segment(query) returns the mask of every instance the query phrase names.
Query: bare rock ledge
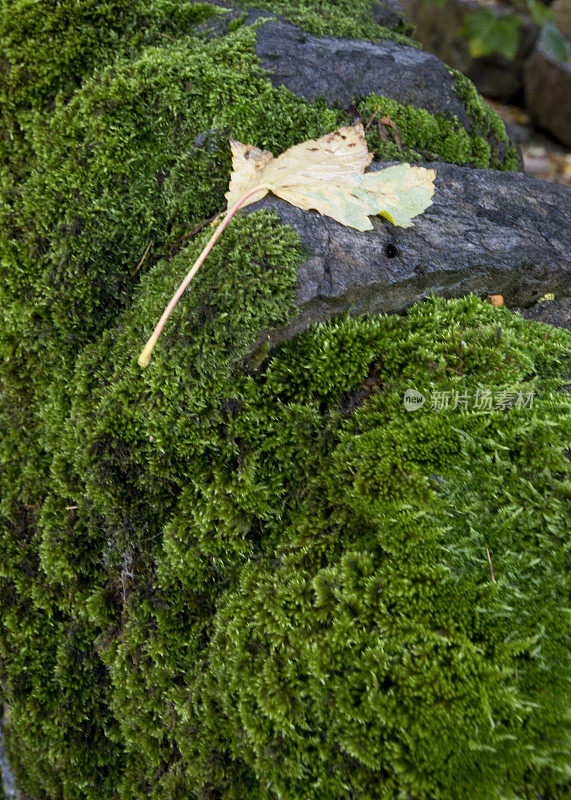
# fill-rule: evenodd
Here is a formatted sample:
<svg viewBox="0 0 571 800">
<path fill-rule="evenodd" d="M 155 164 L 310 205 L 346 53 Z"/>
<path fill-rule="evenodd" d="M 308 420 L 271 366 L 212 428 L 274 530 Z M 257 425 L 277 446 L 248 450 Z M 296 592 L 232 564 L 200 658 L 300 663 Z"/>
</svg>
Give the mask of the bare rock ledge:
<svg viewBox="0 0 571 800">
<path fill-rule="evenodd" d="M 401 312 L 419 299 L 432 293 L 450 298 L 472 293 L 479 295 L 502 294 L 508 307 L 526 309 L 550 291 L 558 298 L 568 298 L 571 292 L 571 195 L 565 187 L 534 179 L 522 174 L 473 169 L 442 163 L 427 165 L 436 169 L 436 188 L 433 203 L 425 213 L 416 218 L 411 229 L 398 228 L 381 218 L 373 218 L 373 231 L 361 232 L 344 226 L 315 212 L 305 212 L 275 197 L 269 197 L 246 209 L 245 214 L 263 208 L 276 211 L 282 222 L 291 226 L 298 232 L 309 256 L 298 272 L 297 295 L 299 314 L 288 326 L 261 334 L 257 344 L 267 341 L 272 346 L 295 335 L 315 323 L 347 310 L 353 313 Z M 373 164 L 371 170 L 381 169 L 389 164 Z"/>
<path fill-rule="evenodd" d="M 290 24 L 279 21 L 269 21 L 257 28 L 256 52 L 262 64 L 270 73 L 270 80 L 274 86 L 283 86 L 295 94 L 310 100 L 325 98 L 328 104 L 348 109 L 356 98 L 374 93 L 435 113 L 455 115 L 464 127 L 469 128 L 470 122 L 464 105 L 455 91 L 453 75 L 443 62 L 435 56 L 413 47 L 387 41 L 378 43 L 313 36 Z"/>
</svg>

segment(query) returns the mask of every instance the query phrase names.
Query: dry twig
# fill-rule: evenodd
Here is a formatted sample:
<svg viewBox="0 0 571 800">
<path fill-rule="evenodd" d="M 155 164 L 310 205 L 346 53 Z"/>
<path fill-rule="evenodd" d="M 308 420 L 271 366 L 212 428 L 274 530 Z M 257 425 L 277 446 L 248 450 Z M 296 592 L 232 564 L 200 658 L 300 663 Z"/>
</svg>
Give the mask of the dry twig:
<svg viewBox="0 0 571 800">
<path fill-rule="evenodd" d="M 208 219 L 196 227 L 189 232 L 178 239 L 170 246 L 169 253 L 169 259 L 171 262 L 174 254 L 174 249 L 180 244 L 184 241 L 192 237 L 214 222 L 222 214 L 219 213 Z"/>
<path fill-rule="evenodd" d="M 394 132 L 395 142 L 398 147 L 402 148 L 402 141 L 398 129 L 396 125 L 389 115 L 379 119 L 378 126 L 378 130 L 382 140 L 385 142 L 387 141 L 386 128 L 385 126 L 388 125 L 392 128 Z M 383 133 L 381 133 L 381 128 L 383 129 Z"/>
<path fill-rule="evenodd" d="M 380 110 L 378 106 L 377 106 L 375 111 L 368 122 L 365 126 L 365 131 L 368 130 L 375 118 L 380 112 Z"/>
<path fill-rule="evenodd" d="M 134 276 L 137 272 L 144 262 L 152 245 L 155 241 L 151 239 L 148 244 L 145 250 L 143 255 L 134 271 L 132 272 L 130 277 L 133 278 Z"/>
</svg>

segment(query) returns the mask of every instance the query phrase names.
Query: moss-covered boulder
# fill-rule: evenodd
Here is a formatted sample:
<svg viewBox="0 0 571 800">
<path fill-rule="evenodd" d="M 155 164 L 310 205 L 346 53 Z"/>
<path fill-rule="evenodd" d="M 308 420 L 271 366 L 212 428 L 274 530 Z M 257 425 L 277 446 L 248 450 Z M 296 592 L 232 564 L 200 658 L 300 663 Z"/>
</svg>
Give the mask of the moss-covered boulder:
<svg viewBox="0 0 571 800">
<path fill-rule="evenodd" d="M 279 152 L 293 144 L 325 133 L 384 102 L 402 130 L 404 148 L 369 133 L 379 158 L 434 158 L 472 166 L 516 167 L 505 129 L 465 82 L 458 96 L 481 130 L 386 97 L 355 97 L 355 110 L 301 96 L 275 83 L 255 49 L 261 16 L 208 4 L 159 0 L 75 3 L 2 0 L 0 20 L 0 109 L 2 113 L 0 237 L 2 332 L 0 339 L 0 684 L 6 752 L 22 791 L 35 800 L 335 799 L 444 800 L 564 799 L 568 788 L 566 636 L 566 505 L 568 501 L 568 333 L 487 305 L 474 296 L 452 300 L 429 298 L 402 316 L 341 316 L 305 332 L 271 352 L 251 352 L 260 332 L 289 324 L 294 316 L 298 270 L 307 257 L 298 235 L 266 209 L 236 218 L 175 311 L 146 371 L 139 370 L 135 358 L 175 286 L 206 242 L 207 230 L 172 245 L 221 209 L 230 169 L 228 135 Z M 314 35 L 353 34 L 371 42 L 406 48 L 406 29 L 379 29 L 370 1 L 292 2 L 256 4 Z M 415 412 L 402 402 L 407 389 L 426 398 Z"/>
</svg>

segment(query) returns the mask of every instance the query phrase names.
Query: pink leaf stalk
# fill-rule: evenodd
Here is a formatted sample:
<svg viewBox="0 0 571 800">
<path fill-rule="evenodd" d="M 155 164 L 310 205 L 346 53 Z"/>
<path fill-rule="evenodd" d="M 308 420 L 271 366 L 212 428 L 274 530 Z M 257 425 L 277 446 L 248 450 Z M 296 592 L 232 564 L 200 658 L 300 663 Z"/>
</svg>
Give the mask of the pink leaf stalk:
<svg viewBox="0 0 571 800">
<path fill-rule="evenodd" d="M 151 336 L 142 351 L 138 359 L 138 364 L 144 368 L 148 366 L 152 352 L 165 324 L 180 298 L 192 280 L 214 245 L 225 229 L 235 214 L 248 199 L 262 190 L 270 190 L 267 186 L 260 185 L 252 189 L 242 196 L 238 202 L 229 210 L 188 273 L 176 291 L 162 315 Z"/>
</svg>

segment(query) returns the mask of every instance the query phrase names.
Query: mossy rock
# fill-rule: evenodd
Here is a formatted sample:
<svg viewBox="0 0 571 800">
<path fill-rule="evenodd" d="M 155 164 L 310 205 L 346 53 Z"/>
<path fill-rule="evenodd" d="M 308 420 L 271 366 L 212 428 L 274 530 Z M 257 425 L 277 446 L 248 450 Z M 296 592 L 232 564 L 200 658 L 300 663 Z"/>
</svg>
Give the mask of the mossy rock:
<svg viewBox="0 0 571 800">
<path fill-rule="evenodd" d="M 8 756 L 23 792 L 35 800 L 263 798 L 478 799 L 567 797 L 565 563 L 569 334 L 487 305 L 474 296 L 455 300 L 429 298 L 402 316 L 340 316 L 250 360 L 258 332 L 287 324 L 295 314 L 296 273 L 305 256 L 297 234 L 266 210 L 233 220 L 172 317 L 146 372 L 134 361 L 165 302 L 208 238 L 206 230 L 171 251 L 173 242 L 223 208 L 230 166 L 228 134 L 276 152 L 351 120 L 347 112 L 273 86 L 255 52 L 256 24 L 215 24 L 223 12 L 205 4 L 149 1 L 142 3 L 3 3 L 1 102 L 4 122 L 0 251 L 4 324 L 0 345 L 0 694 L 7 709 L 5 737 Z M 364 21 L 373 4 L 338 0 L 319 34 L 351 31 L 374 40 L 401 36 Z M 413 131 L 406 147 L 454 161 L 450 139 Z M 320 3 L 266 4 L 297 24 L 317 25 Z M 407 388 L 431 398 L 412 413 L 402 402 Z M 508 138 L 492 112 L 482 112 L 482 122 Z M 413 112 L 390 106 L 391 117 Z"/>
</svg>

